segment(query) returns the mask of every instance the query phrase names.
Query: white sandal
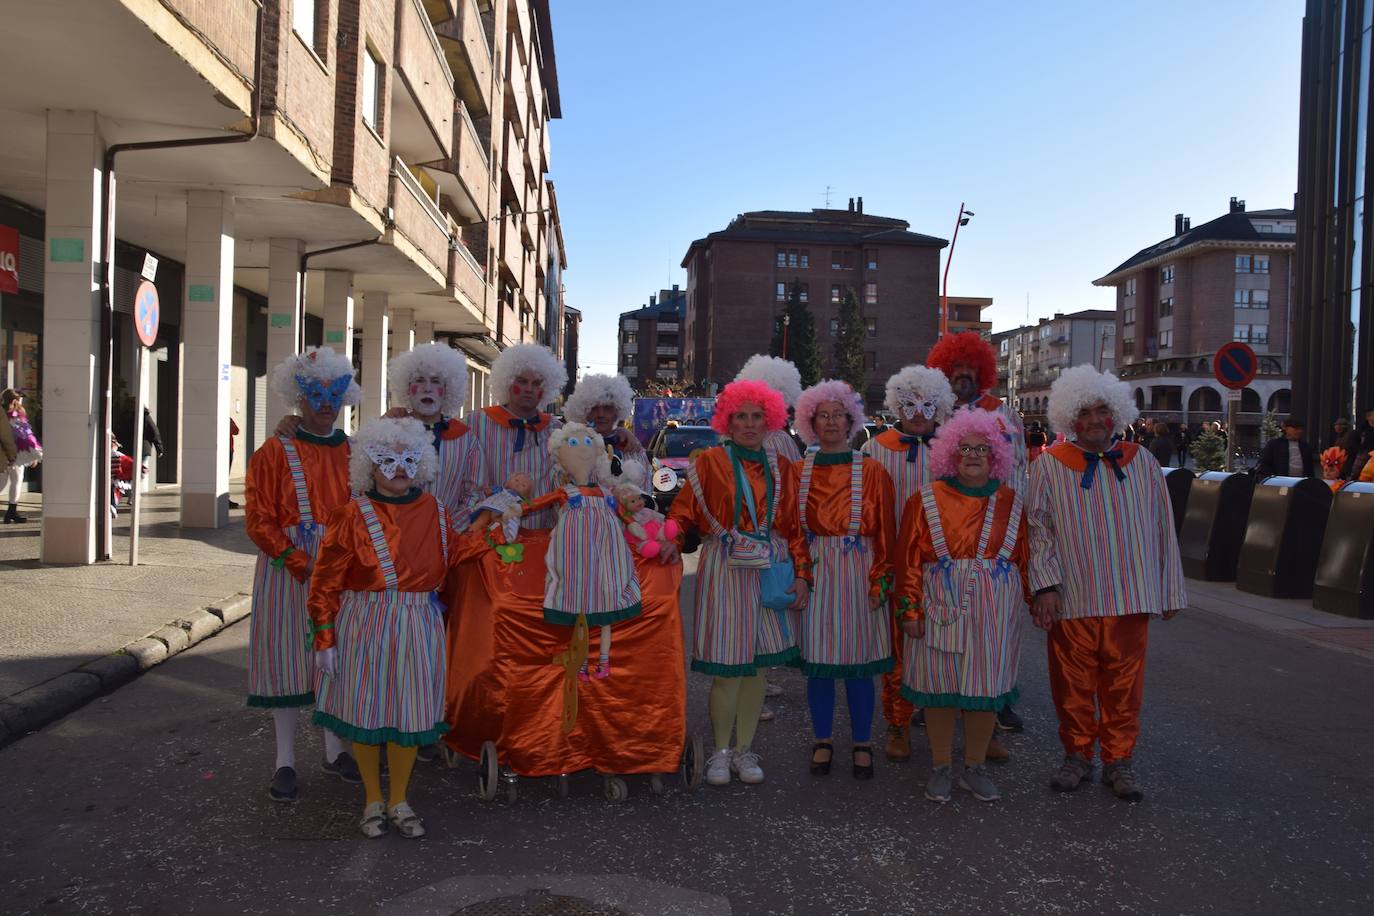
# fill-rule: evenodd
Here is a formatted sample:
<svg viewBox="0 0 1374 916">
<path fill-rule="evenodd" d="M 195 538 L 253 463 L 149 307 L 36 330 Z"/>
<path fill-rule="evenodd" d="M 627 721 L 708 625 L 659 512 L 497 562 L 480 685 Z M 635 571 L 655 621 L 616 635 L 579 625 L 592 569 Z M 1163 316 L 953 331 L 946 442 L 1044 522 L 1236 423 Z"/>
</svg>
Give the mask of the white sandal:
<svg viewBox="0 0 1374 916">
<path fill-rule="evenodd" d="M 406 802 L 401 802 L 387 811 L 387 819 L 402 837 L 409 838 L 417 838 L 425 835 L 425 829 L 422 821 Z"/>
<path fill-rule="evenodd" d="M 385 814 L 385 806 L 381 801 L 366 805 L 362 818 L 359 824 L 360 830 L 366 838 L 379 838 L 385 834 L 387 822 Z"/>
</svg>

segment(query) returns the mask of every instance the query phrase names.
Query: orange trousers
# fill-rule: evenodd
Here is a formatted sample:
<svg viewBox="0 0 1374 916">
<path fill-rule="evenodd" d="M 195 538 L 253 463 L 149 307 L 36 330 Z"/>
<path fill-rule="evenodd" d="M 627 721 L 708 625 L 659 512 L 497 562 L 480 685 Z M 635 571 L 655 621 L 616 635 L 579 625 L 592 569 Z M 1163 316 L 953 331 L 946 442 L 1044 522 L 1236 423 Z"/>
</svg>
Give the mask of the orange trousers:
<svg viewBox="0 0 1374 916">
<path fill-rule="evenodd" d="M 1068 619 L 1055 622 L 1048 633 L 1048 663 L 1051 691 L 1058 715 L 1060 739 L 1066 753 L 1092 760 L 1095 739 L 1104 764 L 1131 758 L 1139 732 L 1139 713 L 1142 704 L 1149 615 Z"/>
<path fill-rule="evenodd" d="M 888 610 L 891 623 L 892 645 L 895 664 L 892 670 L 882 675 L 882 701 L 884 716 L 889 726 L 905 727 L 910 724 L 915 709 L 914 705 L 904 698 L 901 693 L 903 678 L 904 638 L 900 621 Z"/>
</svg>

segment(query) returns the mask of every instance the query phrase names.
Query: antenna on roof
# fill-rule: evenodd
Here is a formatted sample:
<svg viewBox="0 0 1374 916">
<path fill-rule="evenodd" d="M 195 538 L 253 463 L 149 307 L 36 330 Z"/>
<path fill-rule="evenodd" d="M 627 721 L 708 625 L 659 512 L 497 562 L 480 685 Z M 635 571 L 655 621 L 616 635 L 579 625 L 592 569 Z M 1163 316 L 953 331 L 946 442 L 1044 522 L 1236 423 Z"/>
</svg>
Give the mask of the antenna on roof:
<svg viewBox="0 0 1374 916">
<path fill-rule="evenodd" d="M 831 205 L 831 194 L 832 188 L 828 184 L 825 189 L 825 208 L 829 209 Z"/>
</svg>

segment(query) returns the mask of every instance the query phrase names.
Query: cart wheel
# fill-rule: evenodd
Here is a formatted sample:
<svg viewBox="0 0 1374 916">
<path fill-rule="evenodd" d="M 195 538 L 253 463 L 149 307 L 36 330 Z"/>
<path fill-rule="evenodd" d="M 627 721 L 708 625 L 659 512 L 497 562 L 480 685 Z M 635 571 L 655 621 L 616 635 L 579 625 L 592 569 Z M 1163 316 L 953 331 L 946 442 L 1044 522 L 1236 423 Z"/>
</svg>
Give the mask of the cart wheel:
<svg viewBox="0 0 1374 916">
<path fill-rule="evenodd" d="M 705 761 L 703 744 L 700 736 L 692 736 L 687 739 L 684 748 L 680 770 L 680 775 L 685 791 L 693 792 L 700 788 L 704 779 L 704 773 L 703 766 Z"/>
<path fill-rule="evenodd" d="M 497 749 L 493 742 L 487 741 L 482 744 L 479 759 L 478 786 L 479 796 L 486 801 L 495 801 L 499 786 Z"/>
<path fill-rule="evenodd" d="M 450 769 L 455 769 L 459 768 L 462 757 L 446 744 L 441 742 L 440 749 L 441 759 L 446 767 Z"/>
<path fill-rule="evenodd" d="M 652 794 L 656 796 L 663 796 L 667 794 L 667 787 L 661 774 L 655 773 L 650 776 L 650 786 Z"/>
<path fill-rule="evenodd" d="M 555 777 L 556 781 L 556 790 L 559 798 L 567 798 L 570 793 L 570 789 L 569 778 L 567 774 L 560 774 Z"/>
<path fill-rule="evenodd" d="M 621 803 L 628 799 L 629 795 L 628 787 L 624 780 L 619 777 L 613 776 L 609 776 L 605 778 L 604 786 L 606 799 L 613 803 Z"/>
</svg>

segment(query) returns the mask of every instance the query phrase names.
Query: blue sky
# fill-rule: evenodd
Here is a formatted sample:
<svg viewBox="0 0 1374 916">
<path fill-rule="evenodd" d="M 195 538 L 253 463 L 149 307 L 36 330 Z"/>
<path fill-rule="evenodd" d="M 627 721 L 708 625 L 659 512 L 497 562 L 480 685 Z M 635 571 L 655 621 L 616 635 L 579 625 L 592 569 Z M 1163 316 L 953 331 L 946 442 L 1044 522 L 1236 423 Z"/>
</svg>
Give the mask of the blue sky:
<svg viewBox="0 0 1374 916">
<path fill-rule="evenodd" d="M 553 125 L 551 159 L 568 253 L 567 302 L 583 310 L 582 371 L 614 371 L 616 318 L 661 288 L 687 280 L 679 265 L 689 243 L 747 210 L 821 208 L 829 185 L 833 207 L 862 194 L 868 213 L 907 219 L 913 230 L 949 239 L 961 199 L 978 215 L 960 236 L 950 274 L 950 295 L 994 296 L 991 318 L 997 330 L 1022 324 L 1029 294 L 1031 318 L 1084 308 L 1112 308 L 1111 294 L 1090 284 L 1135 251 L 1172 234 L 1173 213 L 1184 212 L 1197 224 L 1222 214 L 1233 194 L 1255 209 L 1292 206 L 1295 185 L 1302 4 L 1299 0 L 1193 0 L 1189 2 L 925 2 L 921 0 L 554 0 L 553 18 L 563 117 Z"/>
</svg>

